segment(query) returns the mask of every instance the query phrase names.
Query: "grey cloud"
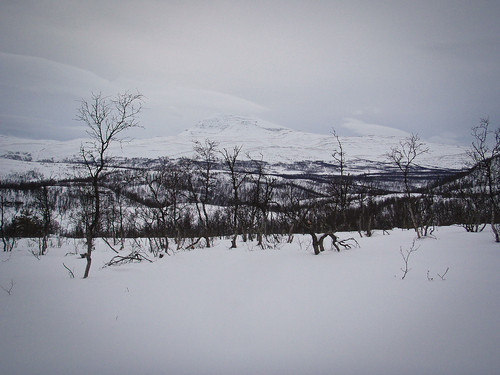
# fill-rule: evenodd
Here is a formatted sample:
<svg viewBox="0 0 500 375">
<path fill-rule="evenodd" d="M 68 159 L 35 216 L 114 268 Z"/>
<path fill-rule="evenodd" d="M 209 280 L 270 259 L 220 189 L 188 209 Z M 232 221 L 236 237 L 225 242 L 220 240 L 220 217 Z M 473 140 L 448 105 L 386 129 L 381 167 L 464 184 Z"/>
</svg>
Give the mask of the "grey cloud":
<svg viewBox="0 0 500 375">
<path fill-rule="evenodd" d="M 173 134 L 216 112 L 255 115 L 292 128 L 326 133 L 333 127 L 339 127 L 345 118 L 418 133 L 423 137 L 447 137 L 449 133 L 466 142 L 470 127 L 488 114 L 494 123 L 500 123 L 500 110 L 497 105 L 500 94 L 500 23 L 500 3 L 493 1 L 383 1 L 230 1 L 86 1 L 69 0 L 46 2 L 24 1 L 0 3 L 0 47 L 2 114 L 0 133 L 10 132 L 14 116 L 44 119 L 55 126 L 68 127 L 74 115 L 76 97 L 86 97 L 93 89 L 113 93 L 117 90 L 137 89 L 147 96 L 143 122 L 147 130 L 139 134 L 144 136 Z M 22 68 L 4 63 L 12 55 L 46 59 Z M 61 131 L 52 136 L 68 133 Z"/>
</svg>

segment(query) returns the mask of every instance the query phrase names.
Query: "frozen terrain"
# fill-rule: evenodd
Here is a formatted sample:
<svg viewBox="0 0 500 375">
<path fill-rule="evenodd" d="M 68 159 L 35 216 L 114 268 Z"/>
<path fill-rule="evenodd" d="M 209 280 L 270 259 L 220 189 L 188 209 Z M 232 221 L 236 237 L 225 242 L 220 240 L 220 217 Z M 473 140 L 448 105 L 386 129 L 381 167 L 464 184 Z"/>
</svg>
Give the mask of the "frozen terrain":
<svg viewBox="0 0 500 375">
<path fill-rule="evenodd" d="M 333 162 L 332 153 L 338 145 L 332 134 L 318 134 L 297 131 L 260 120 L 238 116 L 224 115 L 205 120 L 175 136 L 132 140 L 121 145 L 117 143 L 112 146 L 111 154 L 116 157 L 125 158 L 148 158 L 152 159 L 165 156 L 172 158 L 193 157 L 193 142 L 209 139 L 219 142 L 219 148 L 231 149 L 235 146 L 242 146 L 241 158 L 251 157 L 263 160 L 271 164 L 292 164 L 296 162 L 319 161 Z M 0 135 L 0 177 L 16 172 L 36 170 L 51 177 L 67 177 L 74 173 L 72 164 L 64 163 L 78 158 L 80 146 L 86 140 L 59 141 L 22 139 Z M 402 137 L 373 135 L 360 137 L 340 137 L 350 167 L 354 168 L 352 173 L 373 172 L 383 167 L 387 160 L 386 154 L 401 141 Z M 448 145 L 425 142 L 430 152 L 419 158 L 419 165 L 432 168 L 457 169 L 463 168 L 466 157 L 466 148 L 455 145 Z"/>
<path fill-rule="evenodd" d="M 181 251 L 153 262 L 101 268 L 115 254 L 99 242 L 95 252 L 90 279 L 81 279 L 86 261 L 73 254 L 77 248 L 83 253 L 83 244 L 66 239 L 59 248 L 55 239 L 47 255 L 38 260 L 30 252 L 30 243 L 24 240 L 10 253 L 0 253 L 0 285 L 11 293 L 0 289 L 0 374 L 384 374 L 500 374 L 500 298 L 499 249 L 490 231 L 467 233 L 460 227 L 444 227 L 435 232 L 436 237 L 417 241 L 418 250 L 409 258 L 410 273 L 401 281 L 403 263 L 400 252 L 411 247 L 414 236 L 412 231 L 392 230 L 388 236 L 376 231 L 372 238 L 361 238 L 355 233 L 341 233 L 341 238 L 356 236 L 360 247 L 338 253 L 328 250 L 318 256 L 313 255 L 308 237 L 296 236 L 295 242 L 273 250 L 258 250 L 251 242 L 230 250 L 228 240 L 219 240 L 214 248 Z M 75 272 L 77 278 L 71 279 L 62 262 Z M 444 281 L 439 277 L 449 268 Z"/>
</svg>

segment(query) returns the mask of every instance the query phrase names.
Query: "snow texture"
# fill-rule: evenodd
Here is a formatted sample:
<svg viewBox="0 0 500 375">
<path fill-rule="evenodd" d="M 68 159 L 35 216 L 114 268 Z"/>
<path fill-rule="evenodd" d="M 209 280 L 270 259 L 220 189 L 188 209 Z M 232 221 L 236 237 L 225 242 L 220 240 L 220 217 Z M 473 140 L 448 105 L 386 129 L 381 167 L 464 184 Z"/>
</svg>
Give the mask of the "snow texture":
<svg viewBox="0 0 500 375">
<path fill-rule="evenodd" d="M 238 249 L 229 249 L 230 240 L 219 240 L 214 248 L 179 252 L 155 261 L 102 268 L 115 254 L 102 243 L 98 242 L 89 279 L 81 279 L 86 262 L 75 254 L 65 255 L 76 250 L 83 252 L 83 243 L 67 239 L 59 248 L 55 238 L 47 255 L 38 260 L 29 251 L 33 243 L 22 240 L 12 253 L 0 253 L 0 285 L 6 289 L 14 282 L 11 295 L 0 289 L 0 373 L 4 375 L 19 374 L 404 374 L 500 374 L 500 298 L 498 265 L 499 251 L 490 231 L 467 233 L 460 227 L 443 227 L 435 231 L 436 237 L 416 241 L 417 250 L 409 260 L 410 273 L 401 281 L 403 262 L 399 251 L 409 249 L 414 238 L 413 231 L 394 230 L 388 235 L 377 231 L 372 238 L 360 238 L 354 233 L 339 233 L 340 238 L 356 236 L 361 247 L 337 252 L 328 250 L 318 256 L 313 256 L 309 238 L 296 236 L 294 244 L 284 244 L 277 250 L 260 250 L 251 243 L 240 243 Z M 71 279 L 62 262 L 75 272 L 77 278 Z M 445 280 L 439 278 L 448 269 Z"/>
</svg>

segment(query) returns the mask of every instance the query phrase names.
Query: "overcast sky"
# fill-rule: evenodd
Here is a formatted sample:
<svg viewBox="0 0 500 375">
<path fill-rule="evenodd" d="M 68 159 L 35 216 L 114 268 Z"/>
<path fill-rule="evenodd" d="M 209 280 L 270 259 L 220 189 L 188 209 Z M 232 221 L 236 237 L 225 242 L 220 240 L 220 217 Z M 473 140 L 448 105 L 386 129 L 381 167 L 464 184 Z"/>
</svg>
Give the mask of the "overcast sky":
<svg viewBox="0 0 500 375">
<path fill-rule="evenodd" d="M 146 128 L 132 134 L 139 138 L 173 135 L 214 114 L 234 114 L 252 116 L 295 129 L 328 134 L 334 127 L 340 135 L 418 133 L 422 138 L 468 144 L 470 129 L 482 117 L 489 116 L 493 125 L 500 126 L 500 1 L 421 0 L 417 1 L 287 1 L 96 0 L 0 0 L 0 133 L 33 138 L 68 139 L 84 135 L 84 126 L 74 120 L 79 100 L 98 90 L 109 96 L 125 90 L 139 91 L 147 98 L 140 123 Z"/>
</svg>

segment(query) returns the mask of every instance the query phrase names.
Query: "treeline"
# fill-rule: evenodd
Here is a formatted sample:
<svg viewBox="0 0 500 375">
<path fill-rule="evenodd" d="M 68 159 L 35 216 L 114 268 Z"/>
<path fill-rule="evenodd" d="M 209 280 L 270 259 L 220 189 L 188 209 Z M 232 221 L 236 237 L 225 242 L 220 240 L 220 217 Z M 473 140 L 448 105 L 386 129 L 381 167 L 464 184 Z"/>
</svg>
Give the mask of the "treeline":
<svg viewBox="0 0 500 375">
<path fill-rule="evenodd" d="M 239 161 L 241 147 L 228 150 L 218 150 L 215 142 L 195 144 L 196 156 L 193 160 L 171 160 L 164 158 L 149 169 L 110 169 L 99 180 L 102 209 L 97 236 L 111 238 L 114 244 L 123 243 L 124 239 L 134 237 L 148 238 L 151 243 L 150 250 L 156 255 L 169 249 L 191 246 L 211 246 L 213 237 L 228 237 L 235 240 L 238 236 L 244 240 L 257 239 L 262 247 L 271 246 L 272 236 L 276 234 L 290 236 L 296 233 L 319 233 L 345 231 L 357 231 L 364 236 L 370 236 L 373 230 L 414 227 L 410 213 L 411 206 L 418 226 L 426 234 L 430 234 L 435 226 L 457 224 L 463 225 L 467 230 L 480 230 L 491 218 L 490 206 L 482 184 L 477 184 L 477 168 L 468 173 L 411 190 L 410 201 L 405 194 L 403 184 L 399 191 L 389 192 L 379 188 L 377 182 L 361 176 L 340 175 L 325 177 L 323 182 L 282 178 L 268 173 L 263 160 Z M 32 173 L 1 184 L 1 233 L 3 238 L 36 237 L 55 235 L 84 238 L 93 210 L 90 204 L 93 198 L 90 179 L 78 178 L 60 181 L 46 180 L 40 175 Z"/>
<path fill-rule="evenodd" d="M 149 166 L 126 168 L 122 165 L 113 167 L 113 160 L 108 157 L 108 146 L 120 141 L 122 132 L 138 126 L 137 117 L 141 110 L 143 95 L 126 92 L 111 98 L 96 94 L 81 103 L 77 118 L 86 125 L 89 141 L 80 146 L 81 163 L 73 178 L 60 181 L 47 180 L 33 172 L 0 184 L 0 234 L 4 251 L 11 251 L 17 237 L 36 237 L 40 239 L 39 255 L 45 254 L 50 234 L 85 238 L 87 250 L 83 256 L 87 261 L 84 278 L 88 277 L 95 238 L 102 236 L 113 250 L 123 248 L 126 238 L 146 238 L 149 252 L 157 257 L 175 249 L 212 246 L 214 237 L 231 238 L 231 247 L 237 247 L 238 240 L 254 240 L 263 248 L 273 247 L 277 241 L 291 240 L 296 232 L 310 234 L 315 255 L 324 250 L 323 239 L 331 238 L 335 247 L 349 246 L 336 238 L 337 231 L 358 231 L 361 236 L 370 236 L 374 230 L 383 230 L 396 227 L 413 229 L 418 237 L 431 235 L 436 225 L 460 224 L 470 231 L 483 230 L 485 221 L 490 223 L 499 243 L 499 181 L 500 129 L 491 132 L 487 118 L 473 129 L 473 141 L 470 155 L 471 165 L 468 173 L 431 184 L 420 179 L 423 169 L 418 166 L 419 157 L 429 151 L 416 135 L 410 136 L 388 151 L 386 157 L 392 168 L 390 181 L 380 184 L 370 176 L 352 176 L 349 172 L 349 158 L 339 137 L 333 133 L 337 145 L 332 151 L 332 163 L 337 166 L 337 174 L 314 180 L 296 179 L 269 173 L 263 156 L 256 159 L 242 153 L 242 147 L 220 148 L 216 142 L 210 140 L 194 143 L 192 158 L 176 160 L 164 158 Z M 400 185 L 388 192 L 387 186 Z"/>
</svg>

